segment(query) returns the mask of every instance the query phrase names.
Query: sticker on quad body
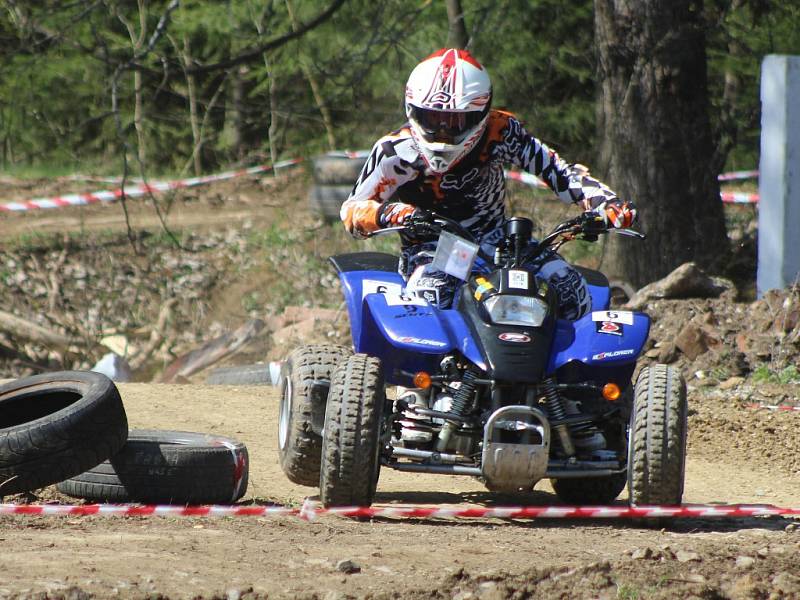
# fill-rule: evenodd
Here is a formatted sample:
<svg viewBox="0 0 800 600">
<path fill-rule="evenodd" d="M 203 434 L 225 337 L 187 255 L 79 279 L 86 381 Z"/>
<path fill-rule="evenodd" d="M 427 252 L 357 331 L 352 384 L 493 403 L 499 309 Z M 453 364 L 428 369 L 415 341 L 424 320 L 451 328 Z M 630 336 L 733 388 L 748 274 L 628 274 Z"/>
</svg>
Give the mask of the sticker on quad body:
<svg viewBox="0 0 800 600">
<path fill-rule="evenodd" d="M 611 366 L 634 363 L 642 351 L 649 332 L 650 320 L 646 314 L 628 311 L 595 311 L 576 321 L 558 320 L 547 373 L 552 374 L 560 367 L 572 361 L 581 362 L 588 366 Z M 605 323 L 619 327 L 619 332 L 611 334 L 598 331 L 598 323 L 601 327 Z"/>
</svg>

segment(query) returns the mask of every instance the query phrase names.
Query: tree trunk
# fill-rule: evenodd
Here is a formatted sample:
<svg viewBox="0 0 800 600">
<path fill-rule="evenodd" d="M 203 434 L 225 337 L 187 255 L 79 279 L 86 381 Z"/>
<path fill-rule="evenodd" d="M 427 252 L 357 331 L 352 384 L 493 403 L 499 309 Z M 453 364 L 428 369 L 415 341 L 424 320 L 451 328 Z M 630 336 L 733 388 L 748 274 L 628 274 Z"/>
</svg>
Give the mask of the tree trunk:
<svg viewBox="0 0 800 600">
<path fill-rule="evenodd" d="M 137 152 L 140 168 L 144 168 L 147 158 L 145 132 L 144 129 L 143 110 L 142 75 L 138 69 L 134 73 L 134 126 L 137 136 Z"/>
<path fill-rule="evenodd" d="M 600 95 L 598 101 L 599 155 L 606 179 L 621 197 L 635 201 L 641 218 L 637 227 L 649 236 L 644 242 L 616 237 L 610 240 L 604 270 L 614 277 L 622 277 L 639 286 L 663 277 L 684 262 L 693 261 L 712 271 L 724 268 L 728 251 L 723 209 L 713 158 L 715 153 L 709 116 L 704 25 L 702 19 L 702 0 L 595 0 L 595 36 L 597 40 Z"/>
<path fill-rule="evenodd" d="M 264 58 L 265 66 L 269 80 L 269 106 L 270 120 L 268 130 L 268 140 L 271 164 L 275 165 L 277 161 L 279 153 L 278 146 L 279 142 L 278 138 L 279 116 L 279 96 L 276 82 L 275 71 L 272 67 L 265 53 Z M 277 172 L 274 167 L 272 171 L 273 176 L 277 176 Z"/>
<path fill-rule="evenodd" d="M 233 118 L 232 122 L 233 136 L 233 141 L 232 143 L 237 159 L 241 160 L 245 154 L 245 135 L 244 131 L 245 127 L 245 78 L 248 71 L 246 66 L 242 66 L 233 70 L 232 83 L 232 104 Z"/>
<path fill-rule="evenodd" d="M 446 0 L 449 28 L 447 46 L 451 48 L 466 48 L 469 42 L 469 37 L 467 31 L 463 12 L 460 0 Z"/>
<path fill-rule="evenodd" d="M 201 151 L 203 142 L 200 131 L 198 107 L 195 76 L 187 72 L 186 78 L 190 109 L 189 114 L 193 140 L 193 160 L 195 176 L 200 176 L 202 172 Z M 191 66 L 192 62 L 191 49 L 188 36 L 184 34 L 183 41 L 183 57 L 184 63 L 187 68 Z"/>
<path fill-rule="evenodd" d="M 278 147 L 278 136 L 279 100 L 274 69 L 272 67 L 269 59 L 267 53 L 264 53 L 262 58 L 265 66 L 265 70 L 269 81 L 268 91 L 270 120 L 267 135 L 271 164 L 275 166 L 279 154 Z M 259 19 L 255 19 L 254 24 L 260 37 L 264 35 L 263 25 Z M 277 172 L 274 168 L 272 171 L 273 176 L 277 176 Z"/>
<path fill-rule="evenodd" d="M 299 56 L 299 63 L 304 75 L 308 82 L 318 109 L 321 115 L 326 134 L 328 145 L 330 150 L 335 150 L 337 145 L 334 131 L 332 115 L 322 93 L 321 87 L 310 66 L 303 56 Z M 290 0 L 285 0 L 285 2 L 293 31 L 297 31 L 299 26 Z"/>
<path fill-rule="evenodd" d="M 137 155 L 141 170 L 145 168 L 147 158 L 145 133 L 144 128 L 143 99 L 143 85 L 142 74 L 140 70 L 136 69 L 133 74 L 134 78 L 134 116 L 133 120 L 134 126 L 137 136 Z M 128 29 L 132 45 L 132 50 L 134 57 L 140 52 L 144 44 L 147 34 L 147 7 L 143 0 L 138 0 L 139 30 L 138 35 L 135 31 L 132 26 L 123 20 Z"/>
</svg>

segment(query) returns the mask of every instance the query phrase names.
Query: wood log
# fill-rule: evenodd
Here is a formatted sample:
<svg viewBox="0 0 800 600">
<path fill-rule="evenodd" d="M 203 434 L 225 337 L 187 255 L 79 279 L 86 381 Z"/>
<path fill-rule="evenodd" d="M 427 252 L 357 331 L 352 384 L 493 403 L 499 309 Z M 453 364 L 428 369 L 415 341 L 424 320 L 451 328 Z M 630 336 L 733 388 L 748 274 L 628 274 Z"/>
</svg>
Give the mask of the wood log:
<svg viewBox="0 0 800 600">
<path fill-rule="evenodd" d="M 33 322 L 4 311 L 0 310 L 0 331 L 4 331 L 16 340 L 33 342 L 48 347 L 49 349 L 68 350 L 71 345 L 80 344 L 82 345 L 80 341 L 64 335 Z"/>
<path fill-rule="evenodd" d="M 255 337 L 264 328 L 265 324 L 261 319 L 252 319 L 247 322 L 232 332 L 228 332 L 179 357 L 166 368 L 158 381 L 162 383 L 178 382 L 191 375 L 204 369 L 225 357 L 233 353 Z"/>
</svg>

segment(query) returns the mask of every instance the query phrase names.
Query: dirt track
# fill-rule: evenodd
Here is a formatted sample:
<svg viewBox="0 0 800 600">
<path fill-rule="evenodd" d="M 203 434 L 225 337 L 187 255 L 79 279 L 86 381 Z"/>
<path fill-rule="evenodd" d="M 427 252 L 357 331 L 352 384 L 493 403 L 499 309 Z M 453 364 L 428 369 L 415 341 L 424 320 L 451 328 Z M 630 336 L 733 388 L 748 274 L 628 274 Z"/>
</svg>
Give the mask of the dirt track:
<svg viewBox="0 0 800 600">
<path fill-rule="evenodd" d="M 309 523 L 293 518 L 104 518 L 0 517 L 0 598 L 66 594 L 74 586 L 98 597 L 233 597 L 259 594 L 271 597 L 416 597 L 437 598 L 586 597 L 633 598 L 702 596 L 707 597 L 800 597 L 800 533 L 789 519 L 689 520 L 649 528 L 641 524 L 601 521 L 519 521 L 492 519 L 461 521 L 378 520 L 368 523 L 328 517 Z M 244 440 L 250 452 L 250 486 L 244 502 L 297 504 L 315 490 L 292 485 L 281 473 L 276 454 L 277 396 L 273 388 L 131 384 L 120 386 L 131 426 L 216 432 Z M 779 462 L 768 466 L 748 445 L 734 443 L 735 438 L 762 436 L 762 431 L 796 428 L 798 415 L 750 411 L 734 406 L 710 406 L 693 396 L 690 423 L 690 445 L 685 502 L 733 502 L 800 506 L 800 477 Z M 471 479 L 382 471 L 376 504 L 551 504 L 557 502 L 545 482 L 525 497 L 496 498 Z M 335 568 L 341 560 L 352 560 L 361 570 L 349 575 Z"/>
<path fill-rule="evenodd" d="M 377 520 L 366 523 L 326 517 L 310 523 L 294 518 L 69 518 L 0 516 L 0 599 L 43 597 L 203 598 L 292 597 L 317 598 L 550 598 L 800 598 L 800 522 L 791 519 L 689 520 L 652 524 L 613 521 L 423 520 Z M 689 450 L 685 503 L 758 503 L 800 507 L 800 413 L 748 410 L 742 405 L 757 391 L 772 401 L 798 398 L 797 384 L 770 391 L 760 383 L 750 392 L 695 388 L 690 395 Z M 250 452 L 250 485 L 244 503 L 296 505 L 316 490 L 291 485 L 279 469 L 276 450 L 277 397 L 273 388 L 182 385 L 129 384 L 120 386 L 131 427 L 214 432 L 244 440 Z M 222 185 L 189 195 L 173 205 L 167 219 L 171 227 L 193 229 L 246 222 L 271 223 L 282 206 L 302 211 L 305 190 L 297 182 L 287 191 L 265 179 L 256 185 Z M 453 505 L 521 504 L 548 505 L 557 502 L 545 481 L 525 497 L 494 497 L 473 479 L 382 471 L 376 504 Z M 8 238 L 50 231 L 87 231 L 125 230 L 125 219 L 118 207 L 94 207 L 2 216 L 0 227 Z M 157 219 L 145 201 L 129 203 L 134 227 L 156 229 Z M 343 559 L 357 564 L 361 571 L 347 574 L 336 568 Z M 20 191 L 17 200 L 56 192 L 40 189 Z M 47 488 L 39 499 L 70 500 Z M 225 289 L 239 303 L 240 288 Z"/>
</svg>

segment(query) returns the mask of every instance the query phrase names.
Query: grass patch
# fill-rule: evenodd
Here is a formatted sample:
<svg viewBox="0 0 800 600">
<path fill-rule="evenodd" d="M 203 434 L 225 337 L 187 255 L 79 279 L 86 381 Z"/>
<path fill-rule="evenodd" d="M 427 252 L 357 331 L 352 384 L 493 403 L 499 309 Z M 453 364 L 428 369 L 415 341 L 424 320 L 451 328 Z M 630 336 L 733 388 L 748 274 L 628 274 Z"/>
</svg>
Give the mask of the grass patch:
<svg viewBox="0 0 800 600">
<path fill-rule="evenodd" d="M 771 369 L 768 365 L 762 364 L 757 367 L 753 372 L 752 378 L 755 383 L 773 383 L 785 385 L 796 383 L 800 383 L 800 372 L 795 365 L 790 365 L 778 371 Z"/>
</svg>

